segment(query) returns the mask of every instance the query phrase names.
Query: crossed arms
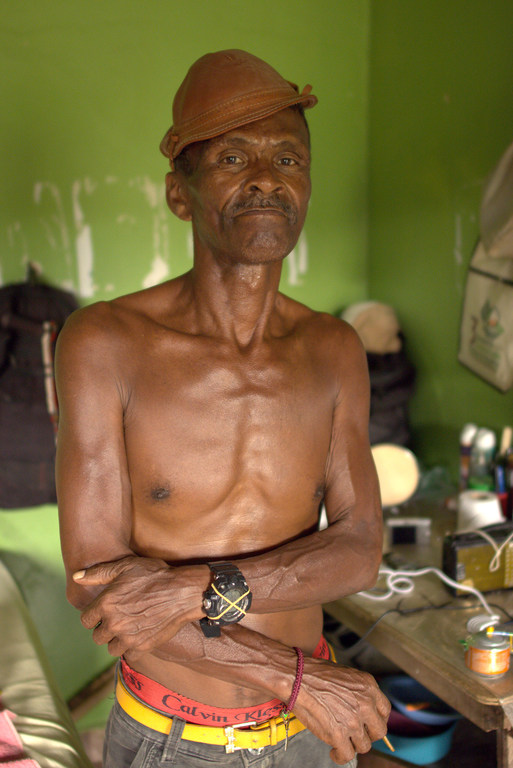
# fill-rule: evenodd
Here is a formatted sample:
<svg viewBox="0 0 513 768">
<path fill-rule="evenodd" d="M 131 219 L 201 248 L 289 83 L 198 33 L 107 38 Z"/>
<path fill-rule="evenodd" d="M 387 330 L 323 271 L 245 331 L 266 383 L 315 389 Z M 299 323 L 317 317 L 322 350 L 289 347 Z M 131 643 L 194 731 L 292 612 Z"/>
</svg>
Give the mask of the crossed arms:
<svg viewBox="0 0 513 768">
<path fill-rule="evenodd" d="M 130 661 L 147 652 L 200 673 L 288 701 L 295 675 L 296 659 L 293 649 L 241 625 L 225 628 L 220 639 L 204 639 L 197 620 L 202 617 L 201 598 L 210 580 L 207 565 L 171 566 L 162 559 L 138 556 L 131 548 L 130 482 L 123 434 L 125 406 L 119 347 L 102 343 L 102 334 L 77 323 L 60 335 L 57 376 L 61 412 L 57 464 L 57 474 L 63 555 L 68 575 L 68 599 L 82 611 L 82 621 L 97 643 L 108 645 L 111 655 L 123 655 Z M 253 592 L 252 614 L 270 614 L 318 605 L 373 585 L 381 553 L 381 514 L 377 483 L 367 438 L 368 401 L 364 368 L 360 353 L 353 344 L 352 358 L 357 370 L 335 405 L 331 445 L 327 462 L 325 501 L 330 525 L 327 529 L 291 541 L 258 556 L 236 560 Z M 336 762 L 346 762 L 385 734 L 389 705 L 369 674 L 306 657 L 304 676 L 294 713 L 314 733 L 333 747 L 332 756 Z"/>
</svg>

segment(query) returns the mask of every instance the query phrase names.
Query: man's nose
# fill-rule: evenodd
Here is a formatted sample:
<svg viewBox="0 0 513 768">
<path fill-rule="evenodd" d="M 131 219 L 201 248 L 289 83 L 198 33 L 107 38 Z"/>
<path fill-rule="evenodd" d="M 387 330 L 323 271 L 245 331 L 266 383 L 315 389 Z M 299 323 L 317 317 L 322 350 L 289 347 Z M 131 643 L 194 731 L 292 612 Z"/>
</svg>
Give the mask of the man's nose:
<svg viewBox="0 0 513 768">
<path fill-rule="evenodd" d="M 282 182 L 276 169 L 271 163 L 261 162 L 253 166 L 250 170 L 247 183 L 250 191 L 255 192 L 259 191 L 265 194 L 269 194 L 282 189 Z"/>
</svg>

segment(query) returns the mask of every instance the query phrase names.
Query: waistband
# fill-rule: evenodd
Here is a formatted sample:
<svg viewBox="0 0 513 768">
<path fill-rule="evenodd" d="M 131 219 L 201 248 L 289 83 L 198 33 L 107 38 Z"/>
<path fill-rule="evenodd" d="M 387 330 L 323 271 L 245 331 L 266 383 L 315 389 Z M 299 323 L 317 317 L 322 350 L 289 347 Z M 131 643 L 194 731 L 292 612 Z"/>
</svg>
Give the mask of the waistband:
<svg viewBox="0 0 513 768">
<path fill-rule="evenodd" d="M 152 709 L 166 716 L 177 716 L 191 723 L 210 726 L 223 725 L 238 725 L 248 722 L 262 723 L 278 716 L 283 708 L 283 702 L 276 698 L 258 705 L 235 708 L 217 707 L 201 703 L 173 691 L 131 668 L 124 659 L 121 659 L 121 676 L 124 687 L 133 694 L 137 700 L 142 702 Z M 312 655 L 314 658 L 318 658 L 335 660 L 333 653 L 325 638 L 322 636 Z"/>
<path fill-rule="evenodd" d="M 274 717 L 264 723 L 247 722 L 236 726 L 232 725 L 221 727 L 185 723 L 181 738 L 190 741 L 213 745 L 224 746 L 227 753 L 231 753 L 241 749 L 258 749 L 268 746 L 272 746 L 302 731 L 306 727 L 293 715 L 289 715 L 286 726 L 281 717 Z M 155 711 L 140 701 L 128 690 L 124 686 L 119 672 L 116 687 L 116 697 L 119 704 L 125 713 L 140 723 L 154 730 L 164 734 L 169 734 L 172 726 L 173 718 Z"/>
</svg>

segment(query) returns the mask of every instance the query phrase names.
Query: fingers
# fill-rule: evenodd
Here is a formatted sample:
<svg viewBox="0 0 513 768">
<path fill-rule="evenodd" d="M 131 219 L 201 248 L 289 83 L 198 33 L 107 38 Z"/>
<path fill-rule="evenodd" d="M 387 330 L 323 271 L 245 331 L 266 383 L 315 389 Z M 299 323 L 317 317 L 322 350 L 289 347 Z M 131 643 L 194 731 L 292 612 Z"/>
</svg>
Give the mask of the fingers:
<svg viewBox="0 0 513 768">
<path fill-rule="evenodd" d="M 342 748 L 338 747 L 334 748 L 330 751 L 330 756 L 333 762 L 337 764 L 343 765 L 351 761 L 355 756 L 355 750 L 349 747 L 347 751 Z"/>
<path fill-rule="evenodd" d="M 93 641 L 98 645 L 107 645 L 107 648 L 110 655 L 117 657 L 122 656 L 126 651 L 128 646 L 126 640 L 114 635 L 101 619 L 96 624 L 92 624 L 93 619 L 86 622 L 82 621 L 83 625 L 89 628 L 93 629 L 92 636 Z M 138 656 L 137 652 L 134 656 Z"/>
<path fill-rule="evenodd" d="M 82 584 L 86 586 L 103 585 L 111 583 L 114 579 L 126 570 L 132 563 L 134 557 L 130 556 L 113 562 L 101 563 L 78 571 L 73 574 L 73 580 L 77 583 Z"/>
<path fill-rule="evenodd" d="M 95 600 L 91 605 L 82 612 L 81 618 L 81 622 L 83 626 L 87 629 L 94 629 L 101 627 L 102 617 L 98 605 Z M 99 634 L 97 632 L 97 637 Z"/>
</svg>

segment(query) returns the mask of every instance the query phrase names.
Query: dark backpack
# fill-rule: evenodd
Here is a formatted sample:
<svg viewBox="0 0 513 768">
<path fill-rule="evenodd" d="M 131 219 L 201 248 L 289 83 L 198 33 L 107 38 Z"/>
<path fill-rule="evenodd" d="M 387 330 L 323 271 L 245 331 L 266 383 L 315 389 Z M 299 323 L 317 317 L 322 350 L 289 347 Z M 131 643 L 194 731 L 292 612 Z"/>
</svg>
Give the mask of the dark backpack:
<svg viewBox="0 0 513 768">
<path fill-rule="evenodd" d="M 57 427 L 57 403 L 53 373 L 53 361 L 56 338 L 65 320 L 78 306 L 73 294 L 32 280 L 22 283 L 0 287 L 0 507 L 12 509 L 56 502 L 55 479 L 55 438 Z"/>
<path fill-rule="evenodd" d="M 384 354 L 367 353 L 370 380 L 371 394 L 369 433 L 371 444 L 388 443 L 405 446 L 409 446 L 411 440 L 409 421 L 409 402 L 414 389 L 416 374 L 415 368 L 410 362 L 402 348 L 399 352 Z"/>
</svg>

